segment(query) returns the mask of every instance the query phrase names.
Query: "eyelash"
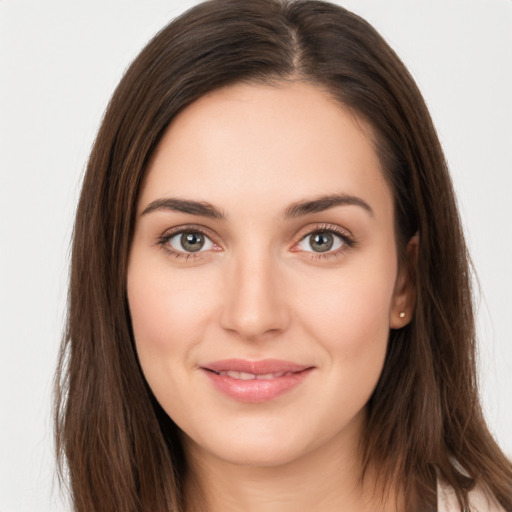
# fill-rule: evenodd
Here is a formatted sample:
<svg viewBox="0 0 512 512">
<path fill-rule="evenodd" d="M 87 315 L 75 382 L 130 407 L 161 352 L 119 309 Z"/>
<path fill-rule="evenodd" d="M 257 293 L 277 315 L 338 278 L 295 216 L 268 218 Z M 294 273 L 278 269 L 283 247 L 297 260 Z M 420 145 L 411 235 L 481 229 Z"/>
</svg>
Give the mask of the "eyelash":
<svg viewBox="0 0 512 512">
<path fill-rule="evenodd" d="M 328 251 L 324 253 L 319 253 L 296 250 L 292 252 L 304 252 L 307 257 L 316 260 L 321 260 L 339 257 L 357 245 L 357 241 L 343 229 L 335 225 L 324 224 L 316 226 L 312 229 L 301 235 L 298 241 L 293 246 L 297 245 L 307 238 L 318 233 L 323 233 L 332 234 L 341 239 L 342 247 L 334 251 Z M 170 247 L 168 243 L 175 236 L 185 233 L 198 233 L 206 237 L 211 240 L 211 237 L 208 232 L 199 226 L 183 226 L 166 233 L 157 239 L 157 244 L 172 255 L 175 259 L 187 261 L 201 259 L 206 251 L 199 251 L 195 253 L 178 251 Z M 218 244 L 212 241 L 214 245 Z"/>
<path fill-rule="evenodd" d="M 185 233 L 191 233 L 193 234 L 198 233 L 211 240 L 211 236 L 203 229 L 201 227 L 192 225 L 193 226 L 183 226 L 166 233 L 157 239 L 157 244 L 169 253 L 176 259 L 186 261 L 191 260 L 196 260 L 203 257 L 205 251 L 199 251 L 196 253 L 178 251 L 170 247 L 168 243 L 175 236 Z"/>
<path fill-rule="evenodd" d="M 342 244 L 341 248 L 323 253 L 318 253 L 311 251 L 304 251 L 305 256 L 313 260 L 324 260 L 334 258 L 338 258 L 342 256 L 357 245 L 356 239 L 345 230 L 336 225 L 326 224 L 316 225 L 313 229 L 310 229 L 300 236 L 299 241 L 294 245 L 298 244 L 308 237 L 318 233 L 323 233 L 332 234 L 341 239 Z"/>
</svg>

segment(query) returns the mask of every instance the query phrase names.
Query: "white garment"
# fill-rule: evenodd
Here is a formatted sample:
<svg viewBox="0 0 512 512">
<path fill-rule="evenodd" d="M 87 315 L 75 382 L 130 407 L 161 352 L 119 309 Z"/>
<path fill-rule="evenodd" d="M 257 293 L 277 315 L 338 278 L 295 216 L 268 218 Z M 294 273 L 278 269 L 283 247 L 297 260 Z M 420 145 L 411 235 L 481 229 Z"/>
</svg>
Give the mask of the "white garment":
<svg viewBox="0 0 512 512">
<path fill-rule="evenodd" d="M 476 488 L 469 492 L 469 498 L 470 510 L 467 512 L 506 512 L 496 501 L 483 492 L 482 489 Z M 437 491 L 438 497 L 438 512 L 461 512 L 456 496 L 452 488 L 439 482 L 438 483 Z"/>
</svg>

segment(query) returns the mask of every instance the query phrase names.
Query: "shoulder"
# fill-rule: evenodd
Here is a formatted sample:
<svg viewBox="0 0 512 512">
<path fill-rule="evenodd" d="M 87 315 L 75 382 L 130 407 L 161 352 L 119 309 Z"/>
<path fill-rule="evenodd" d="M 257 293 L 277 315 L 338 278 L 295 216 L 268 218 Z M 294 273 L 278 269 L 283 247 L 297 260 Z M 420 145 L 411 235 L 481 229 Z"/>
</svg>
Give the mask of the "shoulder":
<svg viewBox="0 0 512 512">
<path fill-rule="evenodd" d="M 469 500 L 470 508 L 468 512 L 506 512 L 499 504 L 480 487 L 478 486 L 469 493 Z M 452 488 L 438 481 L 438 512 L 461 512 L 455 493 Z"/>
</svg>

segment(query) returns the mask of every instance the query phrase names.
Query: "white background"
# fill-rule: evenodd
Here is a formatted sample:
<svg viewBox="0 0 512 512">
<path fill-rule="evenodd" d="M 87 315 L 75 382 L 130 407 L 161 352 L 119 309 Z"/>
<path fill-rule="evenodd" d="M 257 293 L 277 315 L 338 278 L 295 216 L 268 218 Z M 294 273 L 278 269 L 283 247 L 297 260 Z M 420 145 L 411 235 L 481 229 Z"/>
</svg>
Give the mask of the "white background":
<svg viewBox="0 0 512 512">
<path fill-rule="evenodd" d="M 0 479 L 0 512 L 66 511 L 54 480 L 51 420 L 51 389 L 56 356 L 63 326 L 70 237 L 74 209 L 87 157 L 105 106 L 124 70 L 149 38 L 169 20 L 194 3 L 174 0 L 0 0 Z M 386 38 L 409 67 L 418 82 L 434 117 L 454 178 L 466 232 L 481 285 L 479 316 L 482 397 L 489 425 L 508 455 L 512 455 L 512 345 L 510 324 L 512 313 L 512 208 L 512 0 L 348 0 L 340 3 L 367 18 Z"/>
</svg>

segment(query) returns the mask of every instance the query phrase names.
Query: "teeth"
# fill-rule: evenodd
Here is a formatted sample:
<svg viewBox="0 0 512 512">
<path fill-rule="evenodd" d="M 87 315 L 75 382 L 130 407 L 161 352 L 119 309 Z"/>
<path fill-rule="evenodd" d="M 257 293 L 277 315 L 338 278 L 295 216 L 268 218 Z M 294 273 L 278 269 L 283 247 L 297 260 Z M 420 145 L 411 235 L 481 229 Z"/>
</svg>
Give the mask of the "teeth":
<svg viewBox="0 0 512 512">
<path fill-rule="evenodd" d="M 234 379 L 241 380 L 255 380 L 253 379 L 262 380 L 269 380 L 281 377 L 290 373 L 288 372 L 282 372 L 263 374 L 256 375 L 251 373 L 246 372 L 228 371 L 221 371 L 217 374 L 227 376 Z"/>
<path fill-rule="evenodd" d="M 273 373 L 257 375 L 256 378 L 259 380 L 268 380 L 281 377 L 284 375 L 284 372 L 278 372 L 280 373 L 276 373 L 272 374 Z"/>
<path fill-rule="evenodd" d="M 232 378 L 236 379 L 240 379 L 240 372 L 232 371 L 224 371 L 226 372 L 221 371 L 220 373 L 221 375 L 225 375 Z"/>
</svg>

